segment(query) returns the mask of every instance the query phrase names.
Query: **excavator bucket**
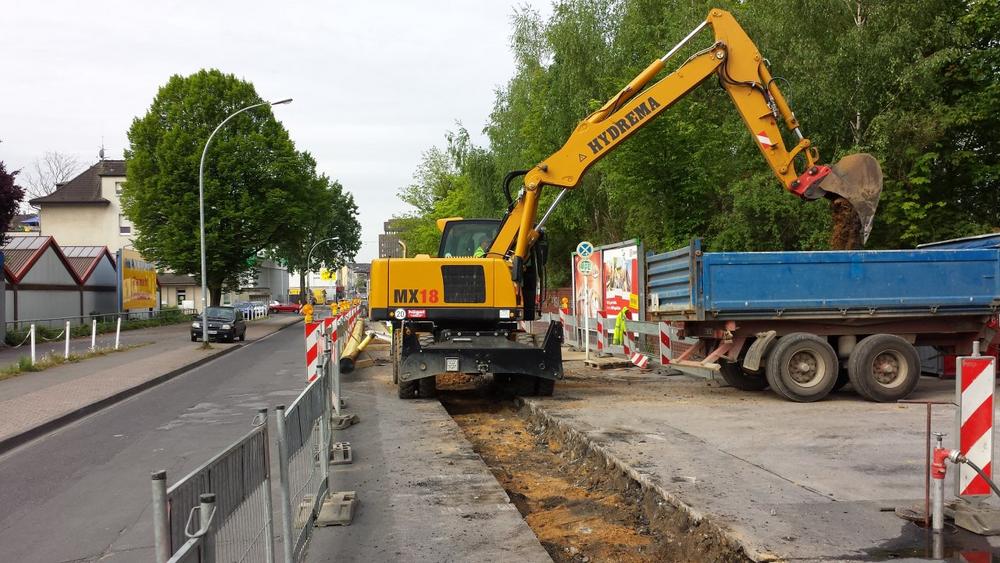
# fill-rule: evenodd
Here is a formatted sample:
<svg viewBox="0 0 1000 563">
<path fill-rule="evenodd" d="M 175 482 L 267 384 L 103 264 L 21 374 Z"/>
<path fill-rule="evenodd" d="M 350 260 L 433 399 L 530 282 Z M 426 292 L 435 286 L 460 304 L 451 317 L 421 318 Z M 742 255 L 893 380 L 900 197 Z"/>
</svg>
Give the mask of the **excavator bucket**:
<svg viewBox="0 0 1000 563">
<path fill-rule="evenodd" d="M 867 241 L 872 228 L 873 221 L 882 189 L 883 176 L 879 163 L 872 155 L 859 153 L 846 156 L 831 167 L 831 173 L 821 181 L 820 187 L 827 192 L 846 199 L 851 205 L 860 222 L 860 234 L 863 242 Z"/>
</svg>

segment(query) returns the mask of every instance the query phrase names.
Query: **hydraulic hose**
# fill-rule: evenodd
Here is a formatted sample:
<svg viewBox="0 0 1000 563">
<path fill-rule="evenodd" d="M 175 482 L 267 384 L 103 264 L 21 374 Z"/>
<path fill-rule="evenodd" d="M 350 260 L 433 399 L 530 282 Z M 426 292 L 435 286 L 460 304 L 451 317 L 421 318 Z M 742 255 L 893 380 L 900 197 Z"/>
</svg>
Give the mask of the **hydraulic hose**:
<svg viewBox="0 0 1000 563">
<path fill-rule="evenodd" d="M 503 189 L 508 205 L 508 209 L 512 208 L 514 204 L 510 189 L 510 182 L 515 178 L 526 174 L 531 170 L 513 170 L 515 171 L 508 172 L 504 178 L 503 183 Z"/>
<path fill-rule="evenodd" d="M 967 459 L 967 458 L 963 456 L 959 458 L 959 461 L 968 465 L 980 475 L 989 485 L 994 492 L 1000 497 L 1000 490 L 997 486 L 992 479 L 991 479 L 983 472 L 981 468 L 974 463 Z"/>
</svg>

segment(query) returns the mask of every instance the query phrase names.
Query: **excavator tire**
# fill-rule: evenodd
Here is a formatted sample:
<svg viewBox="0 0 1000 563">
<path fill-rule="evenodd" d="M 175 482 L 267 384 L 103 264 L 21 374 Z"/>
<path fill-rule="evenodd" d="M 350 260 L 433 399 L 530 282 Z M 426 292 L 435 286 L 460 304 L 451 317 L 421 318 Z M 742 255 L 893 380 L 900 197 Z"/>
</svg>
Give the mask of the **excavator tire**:
<svg viewBox="0 0 1000 563">
<path fill-rule="evenodd" d="M 555 381 L 547 378 L 535 377 L 535 394 L 538 396 L 553 396 Z"/>
<path fill-rule="evenodd" d="M 414 381 L 399 381 L 397 388 L 398 397 L 401 399 L 412 399 L 417 398 L 419 386 L 419 379 Z"/>
<path fill-rule="evenodd" d="M 418 393 L 419 398 L 432 398 L 436 397 L 436 377 L 430 376 L 418 380 Z"/>
</svg>

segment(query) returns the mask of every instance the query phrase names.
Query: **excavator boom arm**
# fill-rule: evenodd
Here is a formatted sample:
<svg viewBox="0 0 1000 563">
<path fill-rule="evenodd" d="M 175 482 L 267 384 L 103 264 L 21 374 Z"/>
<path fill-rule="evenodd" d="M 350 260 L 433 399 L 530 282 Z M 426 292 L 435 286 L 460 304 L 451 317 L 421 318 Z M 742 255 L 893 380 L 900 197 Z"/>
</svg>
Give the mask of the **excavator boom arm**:
<svg viewBox="0 0 1000 563">
<path fill-rule="evenodd" d="M 587 169 L 709 77 L 716 75 L 732 99 L 766 161 L 785 189 L 805 199 L 817 199 L 827 194 L 819 185 L 833 171 L 827 166 L 818 165 L 818 152 L 802 134 L 798 122 L 773 78 L 756 46 L 730 13 L 714 8 L 706 20 L 662 58 L 653 62 L 601 108 L 580 122 L 563 147 L 530 170 L 524 177 L 524 191 L 505 218 L 490 249 L 491 254 L 504 256 L 512 249 L 515 262 L 526 260 L 531 247 L 537 239 L 539 225 L 535 224 L 541 189 L 547 185 L 567 189 L 574 189 Z M 705 26 L 712 27 L 715 43 L 694 55 L 677 69 L 649 87 L 645 88 L 665 67 L 666 61 Z M 779 120 L 798 137 L 797 144 L 790 149 L 785 145 L 779 125 Z M 805 160 L 804 173 L 796 170 L 795 159 L 801 155 Z M 869 216 L 865 232 L 871 225 Z"/>
</svg>

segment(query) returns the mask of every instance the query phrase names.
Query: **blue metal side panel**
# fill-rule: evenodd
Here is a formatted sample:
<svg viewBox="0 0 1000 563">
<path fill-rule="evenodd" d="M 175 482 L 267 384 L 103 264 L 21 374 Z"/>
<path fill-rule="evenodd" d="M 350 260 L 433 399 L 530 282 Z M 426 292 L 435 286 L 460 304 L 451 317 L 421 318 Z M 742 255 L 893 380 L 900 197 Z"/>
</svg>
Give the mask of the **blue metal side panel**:
<svg viewBox="0 0 1000 563">
<path fill-rule="evenodd" d="M 702 257 L 701 276 L 703 280 L 704 310 L 708 318 L 743 318 L 770 317 L 793 314 L 812 317 L 835 317 L 864 311 L 870 314 L 912 314 L 950 311 L 963 313 L 988 312 L 1000 304 L 1000 250 L 990 249 L 948 250 L 812 252 L 710 253 Z"/>
<path fill-rule="evenodd" d="M 694 311 L 696 301 L 692 298 L 693 292 L 692 271 L 694 259 L 701 251 L 701 241 L 696 239 L 688 246 L 672 251 L 660 254 L 648 254 L 646 258 L 646 276 L 648 300 L 647 309 L 648 313 L 673 313 Z"/>
<path fill-rule="evenodd" d="M 983 235 L 976 236 L 929 243 L 918 245 L 918 249 L 959 249 L 982 248 L 1000 248 L 1000 233 L 992 233 Z"/>
</svg>

